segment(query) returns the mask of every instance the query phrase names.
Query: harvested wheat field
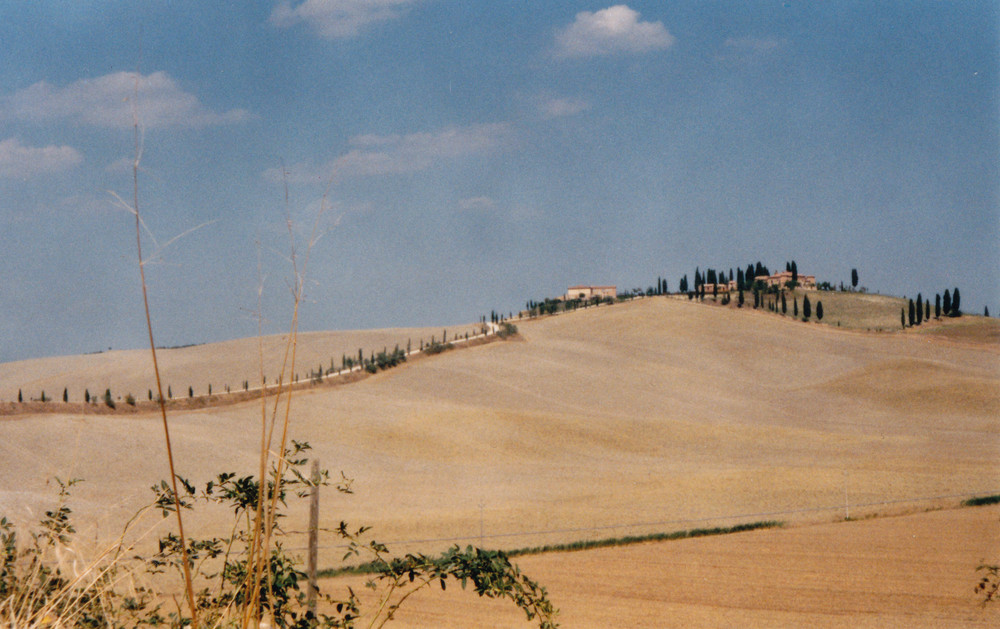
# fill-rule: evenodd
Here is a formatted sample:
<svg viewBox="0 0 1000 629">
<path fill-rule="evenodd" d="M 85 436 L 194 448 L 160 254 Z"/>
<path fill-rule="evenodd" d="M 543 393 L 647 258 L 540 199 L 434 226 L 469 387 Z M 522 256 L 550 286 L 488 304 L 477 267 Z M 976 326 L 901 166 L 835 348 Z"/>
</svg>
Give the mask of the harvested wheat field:
<svg viewBox="0 0 1000 629">
<path fill-rule="evenodd" d="M 397 552 L 434 552 L 455 543 L 507 548 L 755 521 L 830 522 L 839 519 L 957 504 L 962 496 L 1000 491 L 1000 353 L 996 344 L 917 334 L 867 333 L 799 322 L 765 312 L 712 307 L 683 300 L 656 298 L 519 323 L 521 338 L 428 357 L 342 387 L 317 386 L 294 394 L 292 438 L 309 441 L 323 466 L 354 479 L 354 494 L 322 493 L 321 524 L 332 528 L 342 520 L 374 526 L 371 534 Z M 46 479 L 84 477 L 71 503 L 87 535 L 113 536 L 130 513 L 150 499 L 148 487 L 167 475 L 159 418 L 151 413 L 94 415 L 67 412 L 12 416 L 0 420 L 0 511 L 20 521 L 51 503 L 56 492 Z M 179 474 L 202 483 L 220 471 L 254 472 L 259 439 L 260 403 L 250 402 L 175 413 L 170 420 Z M 695 596 L 713 596 L 720 604 L 693 609 L 692 623 L 740 624 L 722 602 L 752 596 L 722 568 L 745 540 L 783 540 L 822 548 L 827 534 L 864 549 L 875 527 L 890 540 L 907 533 L 891 528 L 898 519 L 825 528 L 810 527 L 661 545 L 665 554 L 680 548 L 731 548 L 725 556 L 686 559 L 699 574 Z M 101 391 L 149 388 L 137 373 L 139 358 L 129 354 L 117 372 L 113 354 L 72 358 L 61 377 Z M 177 364 L 173 382 L 217 382 L 252 377 L 251 367 L 227 365 L 229 355 L 252 362 L 254 352 L 209 345 L 196 348 L 201 358 Z M 574 555 L 523 559 L 543 582 L 552 575 L 554 603 L 564 608 L 568 627 L 576 602 L 591 593 L 560 584 L 556 566 Z M 781 610 L 796 612 L 796 592 L 776 587 L 763 593 L 774 609 L 759 617 L 761 624 L 785 624 Z M 372 342 L 347 340 L 339 348 L 310 349 L 310 336 L 301 338 L 302 369 Z M 901 545 L 902 560 L 915 579 L 934 578 L 938 570 L 920 547 Z M 621 574 L 639 589 L 656 577 L 629 559 L 594 569 Z M 33 387 L 47 370 L 26 365 L 0 370 L 0 390 L 8 397 L 19 388 L 18 373 L 31 374 Z M 892 611 L 877 601 L 894 600 L 889 586 L 874 579 L 858 582 L 857 599 L 871 595 L 876 614 Z M 1000 557 L 1000 525 L 983 526 L 980 537 L 960 537 L 958 544 L 980 544 Z M 344 552 L 338 539 L 321 537 L 321 566 L 336 566 Z M 218 532 L 219 519 L 203 513 L 189 524 L 196 534 Z M 305 505 L 292 503 L 287 529 L 305 528 Z M 434 334 L 428 329 L 380 336 L 389 348 L 411 336 Z M 595 551 L 594 560 L 645 551 L 630 548 Z M 958 615 L 941 611 L 958 623 L 976 611 L 970 595 Z M 995 321 L 969 317 L 963 325 L 993 326 Z M 61 394 L 55 373 L 44 385 Z M 971 594 L 975 565 L 966 566 Z M 644 618 L 643 598 L 631 603 Z"/>
<path fill-rule="evenodd" d="M 525 557 L 518 560 L 520 568 L 543 583 L 561 607 L 560 620 L 564 627 L 622 627 L 639 628 L 678 627 L 889 627 L 924 628 L 998 626 L 1000 608 L 978 604 L 971 589 L 977 579 L 974 569 L 983 558 L 1000 552 L 997 531 L 1000 526 L 1000 507 L 938 511 L 868 520 L 758 531 L 722 536 Z M 394 626 L 402 628 L 444 627 L 493 629 L 526 626 L 522 612 L 505 603 L 479 597 L 454 585 L 443 592 L 436 586 L 416 593 L 397 615 Z M 320 587 L 336 592 L 347 585 L 364 592 L 362 577 L 325 580 Z"/>
</svg>

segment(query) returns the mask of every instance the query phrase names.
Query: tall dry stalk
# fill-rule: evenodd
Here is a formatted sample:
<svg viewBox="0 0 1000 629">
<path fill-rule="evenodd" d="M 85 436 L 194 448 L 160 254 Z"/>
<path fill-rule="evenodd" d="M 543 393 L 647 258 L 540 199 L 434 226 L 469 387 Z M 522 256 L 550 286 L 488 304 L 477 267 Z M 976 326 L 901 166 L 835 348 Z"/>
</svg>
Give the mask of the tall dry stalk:
<svg viewBox="0 0 1000 629">
<path fill-rule="evenodd" d="M 299 312 L 304 296 L 306 271 L 312 249 L 321 236 L 320 229 L 321 220 L 326 210 L 335 175 L 331 175 L 323 194 L 302 262 L 300 267 L 293 220 L 290 213 L 287 178 L 284 182 L 284 207 L 290 247 L 288 258 L 292 268 L 292 314 L 269 419 L 268 398 L 263 369 L 264 359 L 262 342 L 258 342 L 261 386 L 261 437 L 259 463 L 259 492 L 247 562 L 248 569 L 247 582 L 248 594 L 241 618 L 243 628 L 261 622 L 261 583 L 267 583 L 269 596 L 273 596 L 269 557 L 271 552 L 272 536 L 286 462 L 284 454 L 288 446 L 293 388 L 291 378 L 296 365 Z M 261 303 L 263 279 L 260 260 L 258 259 L 259 286 L 258 291 L 258 338 L 263 339 Z M 274 482 L 270 495 L 266 496 L 267 481 L 266 472 L 268 461 L 273 454 L 277 459 L 273 476 Z M 273 448 L 275 430 L 280 424 L 281 434 L 277 448 Z M 265 509 L 265 495 L 268 502 Z"/>
<path fill-rule="evenodd" d="M 138 176 L 142 147 L 140 139 L 137 104 L 140 73 L 136 71 L 132 105 L 134 142 L 133 179 L 133 196 L 131 210 L 135 217 L 136 243 L 145 316 L 157 390 L 173 494 L 174 504 L 182 553 L 182 560 L 186 597 L 191 611 L 192 627 L 198 627 L 197 611 L 187 546 L 187 539 L 184 531 L 181 502 L 179 493 L 165 400 L 159 369 L 148 298 L 147 284 L 145 277 L 145 262 L 142 251 L 142 222 L 139 207 L 139 189 Z"/>
</svg>

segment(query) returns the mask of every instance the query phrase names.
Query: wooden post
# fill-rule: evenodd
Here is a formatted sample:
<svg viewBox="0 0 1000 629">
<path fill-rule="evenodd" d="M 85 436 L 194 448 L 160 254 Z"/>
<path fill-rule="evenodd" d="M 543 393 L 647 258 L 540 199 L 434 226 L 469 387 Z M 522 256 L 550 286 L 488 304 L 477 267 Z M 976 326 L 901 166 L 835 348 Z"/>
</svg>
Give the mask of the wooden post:
<svg viewBox="0 0 1000 629">
<path fill-rule="evenodd" d="M 311 489 L 308 534 L 308 548 L 307 571 L 308 577 L 307 600 L 307 608 L 315 613 L 318 587 L 317 586 L 318 531 L 319 509 L 319 484 L 320 478 L 318 460 L 312 459 L 311 479 L 313 483 Z"/>
</svg>

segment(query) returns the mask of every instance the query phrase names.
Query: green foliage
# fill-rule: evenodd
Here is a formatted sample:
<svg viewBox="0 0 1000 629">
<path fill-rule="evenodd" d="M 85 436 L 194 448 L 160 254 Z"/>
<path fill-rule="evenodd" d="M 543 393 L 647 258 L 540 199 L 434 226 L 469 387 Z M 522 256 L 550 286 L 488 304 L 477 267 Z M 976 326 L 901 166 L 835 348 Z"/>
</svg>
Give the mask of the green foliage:
<svg viewBox="0 0 1000 629">
<path fill-rule="evenodd" d="M 166 479 L 153 487 L 153 509 L 165 518 L 177 509 L 220 508 L 232 514 L 229 536 L 183 540 L 171 531 L 159 538 L 156 552 L 132 558 L 120 545 L 86 572 L 95 576 L 85 581 L 64 573 L 57 558 L 60 548 L 68 548 L 75 532 L 66 499 L 75 480 L 60 484 L 59 504 L 42 519 L 25 544 L 10 521 L 0 518 L 0 626 L 112 627 L 191 626 L 192 619 L 180 604 L 161 612 L 163 596 L 140 584 L 148 582 L 169 583 L 182 574 L 185 554 L 198 588 L 194 595 L 199 627 L 235 627 L 246 609 L 252 618 L 267 618 L 272 626 L 287 629 L 354 628 L 362 615 L 361 601 L 349 587 L 341 600 L 318 592 L 332 614 L 317 614 L 309 607 L 305 589 L 307 578 L 298 559 L 284 548 L 283 510 L 292 495 L 303 497 L 315 487 L 331 485 L 327 471 L 309 480 L 304 473 L 309 445 L 293 441 L 278 464 L 273 463 L 264 483 L 253 477 L 223 472 L 199 488 L 180 476 L 177 497 Z M 505 552 L 456 547 L 434 558 L 414 553 L 392 559 L 387 548 L 376 540 L 362 541 L 369 528 L 350 529 L 343 521 L 333 532 L 346 543 L 346 558 L 365 554 L 373 557 L 368 565 L 374 575 L 367 585 L 378 592 L 379 602 L 365 616 L 365 626 L 383 627 L 411 594 L 421 589 L 456 582 L 484 597 L 510 600 L 542 629 L 554 629 L 556 611 L 543 588 L 518 570 Z M 265 560 L 250 559 L 265 537 L 272 540 Z M 350 480 L 343 478 L 333 485 L 341 492 L 351 493 Z M 263 511 L 273 517 L 255 517 Z"/>
<path fill-rule="evenodd" d="M 593 540 L 587 540 L 564 544 L 557 544 L 525 548 L 509 551 L 508 555 L 512 557 L 524 555 L 538 554 L 550 552 L 566 552 L 635 544 L 653 541 L 668 541 L 689 538 L 729 534 L 769 528 L 781 527 L 785 523 L 778 521 L 760 521 L 727 527 L 699 528 L 671 532 Z"/>
<path fill-rule="evenodd" d="M 64 388 L 63 397 L 63 402 L 66 403 L 68 402 L 68 389 L 66 388 Z"/>
<path fill-rule="evenodd" d="M 57 506 L 48 511 L 26 538 L 20 539 L 13 522 L 0 516 L 0 625 L 14 627 L 125 627 L 152 626 L 160 624 L 158 609 L 151 606 L 152 594 L 140 584 L 133 583 L 127 594 L 115 593 L 115 584 L 122 581 L 125 564 L 115 560 L 89 566 L 85 573 L 86 578 L 75 575 L 76 569 L 67 571 L 60 560 L 69 550 L 75 531 L 67 502 L 70 488 L 81 481 L 74 479 L 64 482 L 56 478 L 59 489 Z M 136 616 L 135 609 L 146 609 L 144 614 Z"/>
<path fill-rule="evenodd" d="M 804 295 L 803 300 L 803 306 L 802 310 L 803 316 L 803 320 L 808 320 L 811 316 L 811 305 L 809 300 L 808 295 Z"/>
<path fill-rule="evenodd" d="M 501 323 L 498 331 L 497 336 L 502 339 L 506 339 L 514 335 L 518 334 L 518 330 L 517 326 L 511 323 L 507 322 Z"/>
<path fill-rule="evenodd" d="M 431 342 L 423 348 L 423 353 L 430 355 L 438 354 L 455 348 L 451 343 L 442 343 L 432 338 Z"/>
<path fill-rule="evenodd" d="M 107 389 L 104 395 L 104 402 L 108 407 L 112 409 L 116 408 L 116 405 L 111 394 L 110 389 Z"/>
<path fill-rule="evenodd" d="M 823 308 L 822 303 L 821 301 L 817 301 L 816 308 L 816 317 L 818 321 L 821 321 L 823 317 Z"/>
<path fill-rule="evenodd" d="M 963 501 L 962 505 L 967 507 L 991 505 L 996 504 L 1000 504 L 1000 494 L 986 496 L 976 497 Z"/>
<path fill-rule="evenodd" d="M 127 404 L 131 406 L 135 406 L 136 402 L 135 398 L 134 397 L 131 393 L 128 393 L 125 399 L 126 404 Z"/>
</svg>

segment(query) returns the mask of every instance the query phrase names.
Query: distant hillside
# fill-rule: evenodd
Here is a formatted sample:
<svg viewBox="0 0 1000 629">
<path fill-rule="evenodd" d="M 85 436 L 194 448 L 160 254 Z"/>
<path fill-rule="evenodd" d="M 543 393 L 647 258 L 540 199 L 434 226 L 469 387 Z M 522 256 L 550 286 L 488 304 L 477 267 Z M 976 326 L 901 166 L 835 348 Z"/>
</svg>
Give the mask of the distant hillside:
<svg viewBox="0 0 1000 629">
<path fill-rule="evenodd" d="M 649 298 L 517 323 L 523 340 L 443 353 L 347 386 L 307 388 L 293 398 L 292 437 L 312 443 L 315 456 L 336 474 L 341 470 L 355 481 L 353 496 L 324 493 L 323 520 L 373 525 L 379 539 L 402 551 L 439 549 L 454 543 L 480 543 L 507 548 L 705 526 L 726 526 L 750 519 L 822 519 L 843 517 L 846 496 L 852 516 L 933 505 L 933 496 L 998 493 L 1000 434 L 1000 363 L 995 343 L 956 342 L 916 333 L 867 333 L 801 322 L 762 311 L 713 307 L 681 299 Z M 155 414 L 85 416 L 62 413 L 0 419 L 0 513 L 41 512 L 54 496 L 49 477 L 87 479 L 74 490 L 74 512 L 106 534 L 149 498 L 149 486 L 166 476 L 161 429 Z M 203 482 L 221 471 L 252 472 L 257 461 L 261 405 L 246 403 L 171 414 L 171 427 L 179 474 Z M 234 380 L 253 369 L 252 342 L 240 353 L 227 344 L 179 349 L 170 379 L 224 381 L 220 369 L 243 369 L 228 376 Z M 132 355 L 114 353 L 74 358 L 77 374 L 99 365 L 109 377 L 132 368 Z M 339 346 L 312 347 L 326 336 L 302 335 L 303 367 L 343 351 Z M 333 538 L 323 542 L 322 565 L 336 565 L 343 553 Z M 394 346 L 411 332 L 382 331 L 367 344 Z M 293 502 L 289 529 L 300 530 L 305 508 Z M 191 529 L 211 532 L 215 519 L 194 517 Z M 62 374 L 41 369 L 38 373 L 56 379 Z"/>
</svg>

